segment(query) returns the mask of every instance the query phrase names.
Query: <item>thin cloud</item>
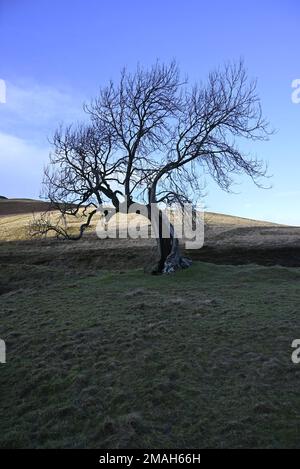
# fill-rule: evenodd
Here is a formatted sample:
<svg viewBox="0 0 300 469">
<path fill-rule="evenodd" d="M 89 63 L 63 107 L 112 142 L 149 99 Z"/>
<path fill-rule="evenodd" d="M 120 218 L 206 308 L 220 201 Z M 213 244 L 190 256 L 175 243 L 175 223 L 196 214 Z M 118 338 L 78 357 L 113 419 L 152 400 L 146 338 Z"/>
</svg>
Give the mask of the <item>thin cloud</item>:
<svg viewBox="0 0 300 469">
<path fill-rule="evenodd" d="M 61 123 L 69 124 L 75 121 L 80 121 L 87 118 L 82 108 L 84 97 L 67 91 L 62 91 L 56 88 L 37 84 L 17 84 L 6 81 L 6 103 L 1 105 L 0 110 L 0 131 L 26 138 L 45 140 L 52 135 L 56 127 Z"/>
<path fill-rule="evenodd" d="M 43 167 L 48 159 L 49 147 L 36 145 L 31 142 L 12 135 L 0 132 L 0 161 L 1 167 L 0 190 L 0 194 L 10 197 L 38 197 L 40 188 Z"/>
<path fill-rule="evenodd" d="M 48 122 L 54 120 L 62 120 L 79 119 L 84 116 L 82 108 L 82 101 L 79 96 L 77 99 L 70 93 L 61 91 L 53 87 L 43 86 L 35 84 L 22 87 L 7 81 L 7 95 L 5 111 L 10 113 L 22 120 L 37 124 L 43 122 Z"/>
<path fill-rule="evenodd" d="M 47 160 L 50 149 L 48 139 L 53 133 L 56 127 L 61 123 L 67 124 L 85 119 L 85 115 L 82 108 L 83 97 L 70 92 L 60 90 L 54 87 L 22 82 L 17 84 L 6 81 L 6 103 L 0 105 L 0 160 L 1 164 L 0 187 L 0 194 L 11 197 L 16 196 L 22 197 L 27 196 L 36 197 L 39 193 L 43 167 Z"/>
</svg>

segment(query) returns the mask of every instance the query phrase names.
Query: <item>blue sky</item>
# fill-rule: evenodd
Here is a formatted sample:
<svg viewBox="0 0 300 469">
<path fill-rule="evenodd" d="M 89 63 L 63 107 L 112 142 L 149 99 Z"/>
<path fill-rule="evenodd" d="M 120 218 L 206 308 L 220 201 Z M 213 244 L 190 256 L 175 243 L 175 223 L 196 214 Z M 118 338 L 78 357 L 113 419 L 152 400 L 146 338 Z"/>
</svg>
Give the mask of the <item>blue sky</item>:
<svg viewBox="0 0 300 469">
<path fill-rule="evenodd" d="M 250 150 L 268 162 L 272 189 L 260 190 L 245 178 L 240 178 L 234 188 L 235 194 L 226 194 L 208 181 L 205 203 L 208 210 L 255 218 L 300 225 L 299 143 L 300 105 L 292 102 L 292 81 L 300 77 L 299 40 L 300 3 L 296 0 L 253 0 L 249 2 L 229 1 L 175 0 L 155 0 L 144 2 L 133 0 L 25 0 L 0 0 L 0 42 L 1 46 L 0 77 L 6 84 L 6 103 L 0 103 L 0 194 L 10 197 L 38 197 L 43 167 L 50 149 L 48 140 L 58 123 L 75 121 L 82 117 L 82 102 L 96 95 L 100 87 L 110 78 L 117 79 L 120 70 L 124 65 L 133 70 L 138 62 L 148 66 L 158 59 L 168 61 L 175 58 L 184 74 L 188 74 L 191 80 L 204 80 L 209 70 L 229 60 L 244 58 L 250 76 L 258 79 L 258 88 L 265 114 L 278 131 L 269 142 L 251 144 Z"/>
</svg>

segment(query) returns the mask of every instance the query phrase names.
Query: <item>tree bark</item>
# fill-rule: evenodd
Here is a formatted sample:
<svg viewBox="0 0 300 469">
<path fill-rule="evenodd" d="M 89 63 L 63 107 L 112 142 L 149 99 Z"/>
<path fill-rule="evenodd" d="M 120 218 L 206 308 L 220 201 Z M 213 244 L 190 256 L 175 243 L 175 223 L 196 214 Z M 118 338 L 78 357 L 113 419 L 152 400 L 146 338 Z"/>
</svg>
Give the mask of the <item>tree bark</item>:
<svg viewBox="0 0 300 469">
<path fill-rule="evenodd" d="M 148 272 L 150 270 L 152 274 L 167 274 L 175 272 L 176 270 L 189 267 L 192 263 L 190 259 L 182 255 L 180 251 L 179 242 L 176 237 L 174 227 L 170 222 L 167 216 L 163 212 L 163 211 L 150 204 L 146 205 L 140 204 L 135 204 L 138 210 L 140 206 L 140 213 L 141 213 L 148 217 L 157 242 L 158 252 L 158 260 L 152 268 L 147 268 Z M 119 205 L 116 213 L 122 213 L 127 214 L 130 203 L 129 204 L 125 203 Z M 104 215 L 107 222 L 108 222 L 113 213 L 109 214 L 107 210 Z M 153 214 L 152 210 L 157 212 Z"/>
<path fill-rule="evenodd" d="M 174 272 L 179 269 L 191 267 L 192 260 L 184 256 L 182 256 L 179 245 L 179 241 L 176 237 L 174 227 L 167 219 L 161 210 L 159 210 L 159 226 L 157 227 L 152 224 L 156 237 L 159 253 L 159 259 L 157 264 L 153 270 L 152 274 L 169 274 Z M 166 229 L 169 235 L 167 238 L 162 235 L 166 233 Z"/>
</svg>

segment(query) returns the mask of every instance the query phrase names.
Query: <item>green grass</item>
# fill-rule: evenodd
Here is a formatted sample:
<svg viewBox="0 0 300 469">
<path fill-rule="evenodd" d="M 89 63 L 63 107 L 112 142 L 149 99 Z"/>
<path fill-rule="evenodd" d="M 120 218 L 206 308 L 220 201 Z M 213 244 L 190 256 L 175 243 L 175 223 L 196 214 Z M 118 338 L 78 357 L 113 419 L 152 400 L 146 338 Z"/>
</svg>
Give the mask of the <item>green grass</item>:
<svg viewBox="0 0 300 469">
<path fill-rule="evenodd" d="M 300 269 L 248 266 L 236 267 L 197 263 L 190 269 L 170 276 L 149 276 L 138 270 L 119 272 L 76 272 L 40 265 L 21 265 L 11 264 L 1 265 L 0 275 L 2 290 L 0 298 L 0 337 L 7 343 L 7 363 L 0 365 L 1 414 L 0 425 L 0 447 L 84 447 L 111 448 L 300 447 L 299 409 L 300 405 L 300 366 L 291 363 L 291 341 L 299 336 Z"/>
</svg>

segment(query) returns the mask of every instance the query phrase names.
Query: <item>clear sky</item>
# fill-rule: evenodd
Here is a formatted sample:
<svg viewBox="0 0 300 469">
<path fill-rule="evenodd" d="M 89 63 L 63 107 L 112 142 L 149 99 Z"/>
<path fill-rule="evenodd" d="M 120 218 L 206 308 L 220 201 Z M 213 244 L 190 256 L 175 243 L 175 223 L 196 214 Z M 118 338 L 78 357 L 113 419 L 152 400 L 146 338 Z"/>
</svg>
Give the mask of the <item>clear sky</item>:
<svg viewBox="0 0 300 469">
<path fill-rule="evenodd" d="M 210 69 L 229 60 L 244 58 L 250 76 L 258 79 L 258 87 L 265 114 L 278 131 L 268 143 L 251 143 L 251 150 L 269 163 L 272 189 L 260 190 L 245 178 L 241 178 L 234 188 L 235 194 L 227 195 L 208 181 L 205 203 L 208 210 L 255 218 L 300 225 L 300 172 L 299 153 L 300 105 L 292 102 L 292 81 L 300 78 L 299 40 L 300 36 L 300 0 L 254 0 L 247 2 L 235 0 L 212 1 L 194 0 L 154 0 L 148 1 L 122 0 L 0 0 L 0 42 L 1 46 L 0 77 L 6 84 L 6 103 L 0 103 L 0 194 L 9 197 L 38 197 L 43 168 L 49 152 L 48 140 L 58 123 L 76 120 L 82 117 L 82 102 L 97 94 L 98 88 L 112 78 L 116 78 L 124 65 L 133 70 L 137 64 L 150 65 L 157 59 L 168 61 L 175 58 L 184 74 L 188 74 L 192 81 L 204 79 Z"/>
</svg>

